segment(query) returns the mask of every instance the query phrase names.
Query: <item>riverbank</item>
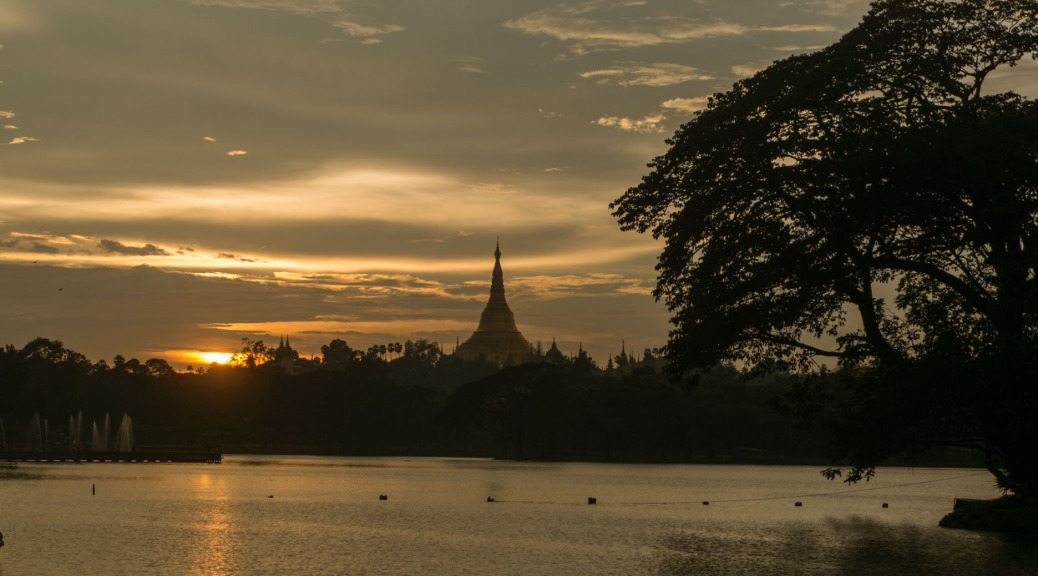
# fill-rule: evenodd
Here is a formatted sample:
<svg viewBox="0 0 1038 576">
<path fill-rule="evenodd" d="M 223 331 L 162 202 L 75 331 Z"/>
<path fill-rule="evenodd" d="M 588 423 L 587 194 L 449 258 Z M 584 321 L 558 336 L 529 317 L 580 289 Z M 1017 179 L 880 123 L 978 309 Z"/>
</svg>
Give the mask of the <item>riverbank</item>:
<svg viewBox="0 0 1038 576">
<path fill-rule="evenodd" d="M 1015 496 L 1007 496 L 992 500 L 980 500 L 956 499 L 953 511 L 941 519 L 938 525 L 949 528 L 976 530 L 1009 533 L 1038 535 L 1038 503 L 1031 499 L 1026 499 Z"/>
</svg>

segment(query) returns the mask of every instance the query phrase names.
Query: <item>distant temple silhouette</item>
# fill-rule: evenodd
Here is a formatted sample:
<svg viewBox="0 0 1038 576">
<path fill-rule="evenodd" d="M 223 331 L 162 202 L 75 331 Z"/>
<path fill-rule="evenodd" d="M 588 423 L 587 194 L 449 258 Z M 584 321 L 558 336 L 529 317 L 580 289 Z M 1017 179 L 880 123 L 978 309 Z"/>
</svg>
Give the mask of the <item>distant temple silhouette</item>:
<svg viewBox="0 0 1038 576">
<path fill-rule="evenodd" d="M 478 327 L 471 337 L 458 346 L 454 354 L 458 357 L 467 360 L 480 360 L 504 364 L 520 364 L 531 360 L 534 355 L 534 350 L 530 343 L 524 338 L 516 326 L 514 316 L 505 299 L 503 275 L 500 259 L 501 253 L 498 242 L 495 251 L 495 262 L 489 299 L 482 313 Z"/>
</svg>

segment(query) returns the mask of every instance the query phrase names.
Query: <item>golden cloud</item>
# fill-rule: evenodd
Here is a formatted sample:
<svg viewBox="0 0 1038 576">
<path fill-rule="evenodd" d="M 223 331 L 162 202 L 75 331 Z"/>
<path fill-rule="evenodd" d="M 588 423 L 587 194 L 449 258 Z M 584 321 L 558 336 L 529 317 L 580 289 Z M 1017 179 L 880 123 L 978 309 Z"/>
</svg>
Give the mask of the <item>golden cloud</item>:
<svg viewBox="0 0 1038 576">
<path fill-rule="evenodd" d="M 750 26 L 719 20 L 709 21 L 681 16 L 656 16 L 628 18 L 618 8 L 643 5 L 642 3 L 587 2 L 576 5 L 561 5 L 540 10 L 519 18 L 507 21 L 504 26 L 526 34 L 548 36 L 571 44 L 573 53 L 580 54 L 596 50 L 683 43 L 701 39 L 730 36 L 739 36 L 754 32 L 775 31 L 781 32 L 828 31 L 836 30 L 832 26 L 820 25 Z"/>
<path fill-rule="evenodd" d="M 623 87 L 640 86 L 662 87 L 674 85 L 693 80 L 712 80 L 713 77 L 702 73 L 696 68 L 678 64 L 663 63 L 647 64 L 625 63 L 613 67 L 585 72 L 580 75 L 582 78 L 594 80 L 597 84 L 616 84 Z"/>
<path fill-rule="evenodd" d="M 706 109 L 709 102 L 709 97 L 703 96 L 704 97 L 684 98 L 675 98 L 664 101 L 660 107 L 677 110 L 684 112 L 692 113 Z"/>
<path fill-rule="evenodd" d="M 601 126 L 615 128 L 622 131 L 640 133 L 659 133 L 664 131 L 661 121 L 665 120 L 665 116 L 661 114 L 652 115 L 636 120 L 624 117 L 601 117 L 591 123 Z"/>
</svg>

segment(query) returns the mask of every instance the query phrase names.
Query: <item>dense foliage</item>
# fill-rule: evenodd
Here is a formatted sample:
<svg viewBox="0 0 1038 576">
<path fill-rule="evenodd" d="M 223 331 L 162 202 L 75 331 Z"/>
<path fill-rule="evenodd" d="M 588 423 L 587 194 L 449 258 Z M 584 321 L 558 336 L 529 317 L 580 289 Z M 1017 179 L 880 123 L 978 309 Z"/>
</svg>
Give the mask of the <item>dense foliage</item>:
<svg viewBox="0 0 1038 576">
<path fill-rule="evenodd" d="M 532 363 L 510 367 L 465 361 L 439 352 L 437 345 L 423 341 L 405 343 L 395 358 L 384 357 L 379 346 L 361 352 L 336 339 L 322 348 L 322 358 L 304 359 L 286 343 L 272 349 L 256 341 L 245 341 L 236 365 L 218 365 L 180 373 L 158 358 L 143 363 L 118 357 L 113 364 L 91 362 L 56 341 L 39 338 L 19 349 L 9 345 L 0 352 L 0 411 L 7 448 L 36 448 L 41 439 L 33 434 L 33 419 L 48 421 L 47 450 L 68 450 L 71 434 L 66 422 L 81 413 L 86 428 L 110 415 L 113 427 L 124 412 L 132 416 L 136 443 L 141 448 L 170 445 L 204 448 L 220 447 L 229 452 L 298 452 L 357 455 L 422 455 L 485 456 L 527 459 L 570 459 L 721 462 L 818 462 L 822 450 L 816 441 L 799 432 L 770 405 L 774 398 L 790 390 L 788 379 L 778 376 L 747 381 L 734 369 L 719 369 L 696 390 L 675 386 L 661 374 L 662 362 L 649 351 L 637 359 L 622 353 L 600 368 L 585 353 L 569 358 L 553 347 Z"/>
<path fill-rule="evenodd" d="M 815 410 L 839 439 L 838 457 L 851 463 L 850 478 L 859 479 L 892 454 L 917 452 L 939 442 L 979 448 L 1004 489 L 1038 495 L 1038 340 L 1038 104 L 1015 93 L 993 93 L 986 85 L 995 74 L 1038 52 L 1038 2 L 1031 0 L 879 0 L 857 28 L 821 52 L 784 59 L 712 99 L 708 108 L 675 133 L 668 152 L 649 164 L 653 171 L 612 205 L 622 227 L 665 238 L 656 293 L 675 314 L 666 356 L 681 375 L 721 362 L 739 361 L 758 367 L 812 371 L 826 358 L 846 369 L 817 389 L 802 391 L 803 410 Z"/>
</svg>

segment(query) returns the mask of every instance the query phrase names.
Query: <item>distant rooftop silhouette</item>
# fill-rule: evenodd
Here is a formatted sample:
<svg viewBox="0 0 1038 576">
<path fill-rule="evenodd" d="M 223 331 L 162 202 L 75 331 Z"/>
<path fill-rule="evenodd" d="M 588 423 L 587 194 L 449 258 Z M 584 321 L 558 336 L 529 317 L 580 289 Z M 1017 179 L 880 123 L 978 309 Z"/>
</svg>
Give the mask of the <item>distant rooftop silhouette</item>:
<svg viewBox="0 0 1038 576">
<path fill-rule="evenodd" d="M 505 299 L 503 273 L 500 261 L 501 253 L 498 242 L 495 252 L 495 262 L 489 299 L 483 311 L 476 331 L 456 349 L 455 355 L 466 360 L 484 360 L 503 364 L 510 363 L 518 364 L 529 361 L 533 355 L 533 348 L 516 327 L 514 316 Z"/>
</svg>

